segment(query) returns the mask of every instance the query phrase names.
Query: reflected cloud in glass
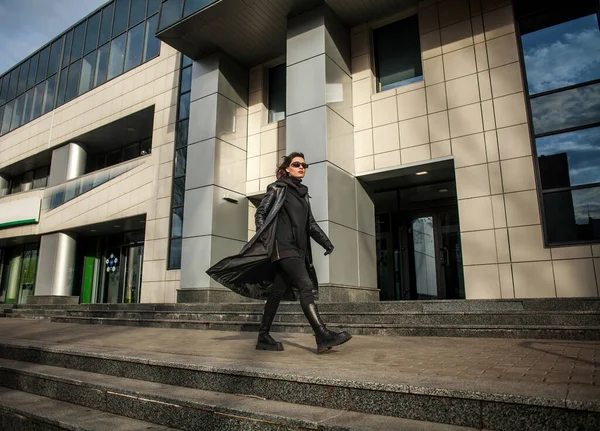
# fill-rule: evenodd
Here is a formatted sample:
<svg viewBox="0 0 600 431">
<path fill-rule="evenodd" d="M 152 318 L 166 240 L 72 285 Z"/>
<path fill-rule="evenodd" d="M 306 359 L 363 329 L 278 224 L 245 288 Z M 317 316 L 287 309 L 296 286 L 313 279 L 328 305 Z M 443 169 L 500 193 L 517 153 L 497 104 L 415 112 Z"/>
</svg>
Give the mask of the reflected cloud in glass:
<svg viewBox="0 0 600 431">
<path fill-rule="evenodd" d="M 541 134 L 557 130 L 587 125 L 596 123 L 600 121 L 600 84 L 596 84 L 577 88 L 562 92 L 531 99 L 531 107 L 535 134 Z"/>
<path fill-rule="evenodd" d="M 587 16 L 523 35 L 522 40 L 529 92 L 531 95 L 600 78 L 600 32 L 596 13 Z"/>
</svg>

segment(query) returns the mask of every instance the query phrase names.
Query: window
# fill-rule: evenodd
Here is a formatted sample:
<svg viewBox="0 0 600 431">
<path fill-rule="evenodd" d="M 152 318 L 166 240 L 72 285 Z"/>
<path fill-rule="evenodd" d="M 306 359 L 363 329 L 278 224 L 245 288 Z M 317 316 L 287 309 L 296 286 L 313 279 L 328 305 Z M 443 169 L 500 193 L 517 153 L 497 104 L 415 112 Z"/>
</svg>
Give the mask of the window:
<svg viewBox="0 0 600 431">
<path fill-rule="evenodd" d="M 84 47 L 84 54 L 88 54 L 97 48 L 99 29 L 100 26 L 101 12 L 98 12 L 88 20 L 85 42 Z"/>
<path fill-rule="evenodd" d="M 179 100 L 177 117 L 178 121 L 176 125 L 175 150 L 173 173 L 171 209 L 171 220 L 169 240 L 169 246 L 168 269 L 181 269 L 182 236 L 185 196 L 185 183 L 187 156 L 187 142 L 189 115 L 192 61 L 188 57 L 182 56 L 180 73 Z"/>
<path fill-rule="evenodd" d="M 123 72 L 124 58 L 125 43 L 126 39 L 126 34 L 123 34 L 111 42 L 109 61 L 108 72 L 108 79 L 112 79 Z"/>
<path fill-rule="evenodd" d="M 380 92 L 403 85 L 422 80 L 423 78 L 421 56 L 420 40 L 417 15 L 416 15 L 376 29 L 373 33 L 377 74 L 377 90 Z"/>
<path fill-rule="evenodd" d="M 163 30 L 176 22 L 182 17 L 182 12 L 183 0 L 165 0 L 162 5 L 160 15 L 160 25 L 159 30 Z"/>
<path fill-rule="evenodd" d="M 281 64 L 281 65 L 274 67 L 269 70 L 269 86 L 268 91 L 269 95 L 268 100 L 268 122 L 270 123 L 279 121 L 285 119 L 286 99 L 286 64 Z"/>
<path fill-rule="evenodd" d="M 130 0 L 116 0 L 115 5 L 115 12 L 114 16 L 112 33 L 112 37 L 119 35 L 127 29 L 129 14 Z"/>
<path fill-rule="evenodd" d="M 70 60 L 71 63 L 81 58 L 83 50 L 85 39 L 84 39 L 86 27 L 86 21 L 80 24 L 74 29 Z"/>
<path fill-rule="evenodd" d="M 541 197 L 545 240 L 548 245 L 560 245 L 600 241 L 600 32 L 596 1 L 583 1 L 560 8 L 551 8 L 539 0 L 516 2 L 515 9 L 519 21 L 521 49 L 526 78 L 535 155 L 539 177 L 538 187 Z"/>
<path fill-rule="evenodd" d="M 127 45 L 125 57 L 125 72 L 141 64 L 142 60 L 142 56 L 144 37 L 144 23 L 138 25 L 129 31 L 127 41 Z"/>
<path fill-rule="evenodd" d="M 46 187 L 50 169 L 50 166 L 44 166 L 31 170 L 12 176 L 9 180 L 10 186 L 8 192 L 10 194 L 18 193 L 34 189 Z"/>
<path fill-rule="evenodd" d="M 0 77 L 0 135 L 7 133 L 119 75 L 143 63 L 160 55 L 160 41 L 154 37 L 158 20 L 160 0 L 114 0 L 62 34 L 28 58 Z M 17 115 L 13 117 L 13 110 Z"/>
</svg>

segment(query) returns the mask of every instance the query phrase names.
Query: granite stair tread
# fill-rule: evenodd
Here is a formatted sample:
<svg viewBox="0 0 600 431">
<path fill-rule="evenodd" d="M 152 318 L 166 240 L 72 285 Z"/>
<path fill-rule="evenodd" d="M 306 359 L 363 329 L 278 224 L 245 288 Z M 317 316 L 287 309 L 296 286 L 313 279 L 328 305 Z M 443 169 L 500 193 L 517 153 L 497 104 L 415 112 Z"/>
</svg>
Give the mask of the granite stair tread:
<svg viewBox="0 0 600 431">
<path fill-rule="evenodd" d="M 466 431 L 474 428 L 339 410 L 269 400 L 251 395 L 223 393 L 170 385 L 141 380 L 38 364 L 4 359 L 0 359 L 0 375 L 4 375 L 5 384 L 13 382 L 25 386 L 24 390 L 47 390 L 58 396 L 68 397 L 83 405 L 74 407 L 64 401 L 52 401 L 47 398 L 36 402 L 44 402 L 46 406 L 54 403 L 56 408 L 69 410 L 73 412 L 78 408 L 82 411 L 82 416 L 99 415 L 93 408 L 94 400 L 102 399 L 99 393 L 108 398 L 103 407 L 119 404 L 118 398 L 122 398 L 132 403 L 138 400 L 147 405 L 170 406 L 176 410 L 186 409 L 199 411 L 203 415 L 210 414 L 234 417 L 242 421 L 261 423 L 266 422 L 282 429 L 346 430 L 353 431 L 384 429 L 392 431 L 399 430 Z M 127 429 L 167 430 L 172 428 L 155 426 L 150 428 L 139 427 L 135 428 L 137 422 L 112 413 L 104 413 L 107 421 L 115 421 L 115 424 L 131 422 Z M 44 398 L 38 395 L 0 388 L 0 395 L 9 394 L 8 403 L 13 410 L 17 406 L 10 400 L 13 398 L 22 402 L 29 397 L 33 398 Z M 63 390 L 54 390 L 48 382 L 52 382 Z M 103 421 L 103 427 L 88 429 L 107 429 L 106 425 L 111 422 Z M 10 374 L 19 378 L 9 379 Z M 122 429 L 111 425 L 111 429 Z M 212 429 L 199 426 L 198 429 Z M 67 388 L 76 388 L 75 392 Z M 38 409 L 31 409 L 34 414 Z M 184 429 L 192 429 L 189 425 Z"/>
<path fill-rule="evenodd" d="M 105 412 L 74 404 L 26 392 L 0 387 L 0 429 L 11 430 L 43 430 L 104 431 L 108 430 L 115 431 L 175 431 L 176 429 Z"/>
</svg>

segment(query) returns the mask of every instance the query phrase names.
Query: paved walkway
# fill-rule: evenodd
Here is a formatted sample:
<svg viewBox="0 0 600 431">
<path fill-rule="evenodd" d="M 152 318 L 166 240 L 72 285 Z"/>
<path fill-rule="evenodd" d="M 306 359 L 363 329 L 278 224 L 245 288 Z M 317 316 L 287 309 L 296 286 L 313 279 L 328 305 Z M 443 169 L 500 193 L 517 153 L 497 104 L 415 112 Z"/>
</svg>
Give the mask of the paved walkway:
<svg viewBox="0 0 600 431">
<path fill-rule="evenodd" d="M 320 355 L 315 355 L 315 344 L 313 335 L 293 333 L 274 333 L 275 338 L 284 343 L 285 352 L 255 351 L 256 333 L 242 332 L 211 331 L 54 323 L 44 320 L 0 319 L 0 342 L 38 344 L 98 352 L 111 352 L 149 358 L 168 355 L 175 361 L 240 369 L 388 384 L 398 384 L 429 388 L 475 391 L 506 395 L 575 400 L 595 404 L 594 410 L 600 408 L 600 342 L 585 341 L 467 338 L 355 336 L 349 343 Z"/>
</svg>

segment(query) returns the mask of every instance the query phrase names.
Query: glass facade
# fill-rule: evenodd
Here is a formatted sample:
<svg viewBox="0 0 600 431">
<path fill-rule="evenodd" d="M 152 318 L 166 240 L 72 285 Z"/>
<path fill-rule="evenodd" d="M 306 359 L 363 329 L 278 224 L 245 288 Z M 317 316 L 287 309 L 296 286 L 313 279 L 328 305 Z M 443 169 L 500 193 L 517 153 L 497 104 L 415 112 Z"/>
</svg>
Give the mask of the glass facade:
<svg viewBox="0 0 600 431">
<path fill-rule="evenodd" d="M 192 61 L 189 57 L 182 56 L 180 73 L 179 90 L 179 96 L 176 131 L 174 163 L 171 208 L 171 218 L 169 240 L 169 246 L 168 269 L 181 269 L 182 235 L 184 209 L 185 183 L 187 153 L 188 127 L 189 121 L 192 68 Z"/>
<path fill-rule="evenodd" d="M 373 35 L 377 76 L 377 91 L 383 91 L 403 85 L 422 80 L 423 78 L 418 17 L 415 15 L 374 30 Z"/>
<path fill-rule="evenodd" d="M 0 249 L 0 303 L 26 303 L 27 297 L 34 294 L 39 250 L 39 244 L 30 244 L 4 249 Z"/>
<path fill-rule="evenodd" d="M 162 0 L 159 31 L 163 30 L 184 18 L 220 0 Z"/>
<path fill-rule="evenodd" d="M 82 94 L 129 70 L 159 55 L 160 41 L 154 37 L 158 20 L 158 0 L 116 0 L 107 4 L 67 31 L 46 46 L 0 77 L 0 136 L 5 134 L 70 101 Z"/>
<path fill-rule="evenodd" d="M 13 176 L 8 178 L 8 187 L 5 189 L 0 189 L 0 197 L 4 196 L 8 194 L 13 194 L 31 190 L 46 187 L 50 171 L 50 166 L 43 166 L 36 169 L 30 170 L 21 174 Z"/>
<path fill-rule="evenodd" d="M 544 2 L 536 0 L 515 3 L 519 23 L 522 57 L 525 71 L 535 157 L 537 162 L 538 182 L 546 243 L 552 245 L 598 242 L 600 238 L 600 32 L 597 2 L 593 0 L 583 1 L 560 8 L 552 8 Z"/>
</svg>

